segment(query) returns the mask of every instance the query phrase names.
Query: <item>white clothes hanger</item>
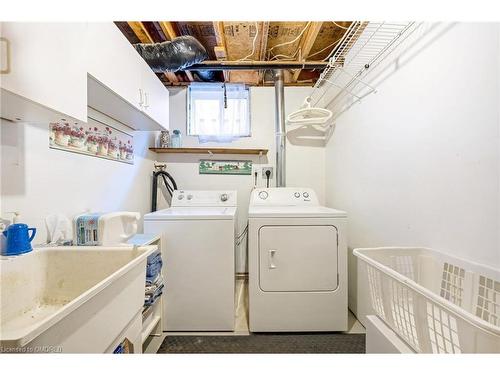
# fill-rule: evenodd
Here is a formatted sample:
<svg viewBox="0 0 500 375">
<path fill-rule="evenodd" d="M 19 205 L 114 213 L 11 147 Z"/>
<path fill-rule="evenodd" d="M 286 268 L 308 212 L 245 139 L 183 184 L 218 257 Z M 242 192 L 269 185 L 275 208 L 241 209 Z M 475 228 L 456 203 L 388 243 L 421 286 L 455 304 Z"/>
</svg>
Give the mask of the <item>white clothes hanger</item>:
<svg viewBox="0 0 500 375">
<path fill-rule="evenodd" d="M 322 108 L 311 107 L 311 97 L 307 97 L 304 102 L 304 103 L 300 109 L 288 115 L 287 120 L 288 125 L 324 125 L 328 123 L 334 114 L 330 110 Z"/>
</svg>

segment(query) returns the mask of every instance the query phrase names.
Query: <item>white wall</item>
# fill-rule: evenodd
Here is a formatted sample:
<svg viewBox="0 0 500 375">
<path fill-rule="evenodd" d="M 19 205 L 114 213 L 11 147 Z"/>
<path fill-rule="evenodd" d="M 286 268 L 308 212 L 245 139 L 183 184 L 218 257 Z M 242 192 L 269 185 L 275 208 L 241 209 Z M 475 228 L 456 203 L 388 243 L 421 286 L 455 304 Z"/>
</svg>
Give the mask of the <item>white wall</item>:
<svg viewBox="0 0 500 375">
<path fill-rule="evenodd" d="M 208 158 L 210 156 L 158 154 L 158 161 L 167 161 L 167 171 L 172 174 L 180 189 L 208 190 L 227 189 L 237 190 L 238 194 L 239 226 L 240 231 L 246 226 L 249 198 L 254 182 L 253 176 L 198 175 L 198 162 L 200 158 Z M 274 87 L 251 88 L 251 117 L 252 137 L 244 138 L 229 144 L 207 143 L 203 146 L 228 147 L 269 148 L 267 157 L 227 155 L 217 155 L 212 159 L 247 160 L 252 160 L 259 170 L 261 166 L 268 165 L 275 167 L 275 120 Z M 324 202 L 324 148 L 307 146 L 295 145 L 287 141 L 287 186 L 306 186 L 314 188 L 319 196 L 320 201 Z M 170 130 L 178 129 L 182 131 L 184 147 L 199 146 L 198 139 L 194 137 L 186 137 L 186 90 L 171 90 L 170 103 Z M 298 109 L 311 88 L 285 88 L 285 109 L 287 113 Z M 237 272 L 244 272 L 246 268 L 246 243 L 243 243 L 237 255 Z M 259 172 L 258 186 L 265 186 L 265 181 Z M 271 180 L 271 186 L 275 186 L 275 182 Z"/>
<path fill-rule="evenodd" d="M 39 228 L 35 243 L 43 243 L 47 237 L 43 218 L 52 213 L 62 213 L 70 217 L 85 210 L 100 211 L 127 210 L 138 211 L 142 214 L 150 211 L 151 187 L 151 176 L 154 160 L 167 161 L 167 169 L 175 178 L 179 187 L 183 189 L 233 189 L 238 191 L 239 231 L 246 226 L 249 197 L 254 181 L 253 176 L 228 176 L 198 175 L 199 155 L 168 155 L 151 153 L 147 149 L 154 141 L 155 133 L 134 132 L 135 153 L 135 165 L 131 165 L 50 149 L 48 145 L 48 124 L 27 124 L 23 125 L 2 121 L 1 126 L 1 202 L 0 213 L 2 217 L 12 217 L 5 212 L 12 211 L 21 211 L 22 221 Z M 274 88 L 251 88 L 251 115 L 252 137 L 242 139 L 229 144 L 206 143 L 215 147 L 260 147 L 269 149 L 268 157 L 227 155 L 217 159 L 251 159 L 259 171 L 258 186 L 264 186 L 265 180 L 261 178 L 260 167 L 264 165 L 274 166 L 275 158 Z M 324 148 L 296 145 L 287 142 L 287 186 L 309 186 L 316 190 L 321 201 L 324 201 Z M 197 137 L 186 137 L 186 90 L 172 90 L 170 106 L 170 128 L 182 131 L 185 146 L 199 146 Z M 286 112 L 297 110 L 311 88 L 285 88 Z M 246 268 L 246 243 L 243 243 L 239 252 L 238 271 L 244 272 Z M 161 208 L 167 206 L 160 198 Z M 113 123 L 115 127 L 124 129 L 119 124 Z"/>
<path fill-rule="evenodd" d="M 499 24 L 455 24 L 422 49 L 407 54 L 407 59 L 379 87 L 379 92 L 365 99 L 362 104 L 353 107 L 338 119 L 335 131 L 326 151 L 326 200 L 328 205 L 346 210 L 349 217 L 349 247 L 396 246 L 427 246 L 482 263 L 500 267 L 499 223 L 500 142 L 499 138 L 500 76 L 500 35 Z"/>
<path fill-rule="evenodd" d="M 154 133 L 134 132 L 135 161 L 133 165 L 57 150 L 49 149 L 48 138 L 48 124 L 18 124 L 4 121 L 0 123 L 1 133 L 1 173 L 2 177 L 0 217 L 12 218 L 8 211 L 20 211 L 21 221 L 38 228 L 34 243 L 45 243 L 46 233 L 44 221 L 45 216 L 52 213 L 61 213 L 71 218 L 76 214 L 88 209 L 94 211 L 114 211 L 123 210 L 138 211 L 142 214 L 150 211 L 151 179 L 154 156 L 147 148 L 153 141 Z M 120 124 L 113 123 L 114 127 L 121 128 Z"/>
</svg>

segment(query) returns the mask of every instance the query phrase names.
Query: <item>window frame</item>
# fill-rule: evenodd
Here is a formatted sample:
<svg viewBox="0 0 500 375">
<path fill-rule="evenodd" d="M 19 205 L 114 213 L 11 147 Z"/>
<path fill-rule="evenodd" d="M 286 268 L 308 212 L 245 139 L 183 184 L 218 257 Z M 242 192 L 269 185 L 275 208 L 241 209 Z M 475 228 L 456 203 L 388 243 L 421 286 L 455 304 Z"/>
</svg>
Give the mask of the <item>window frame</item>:
<svg viewBox="0 0 500 375">
<path fill-rule="evenodd" d="M 191 133 L 192 126 L 191 109 L 191 93 L 192 85 L 189 85 L 187 89 L 186 98 L 186 113 L 187 121 L 186 135 L 194 137 L 202 137 L 206 136 L 211 137 L 216 137 L 222 134 L 204 135 Z M 248 138 L 252 137 L 251 109 L 251 94 L 249 85 L 242 84 L 243 88 L 248 92 L 247 99 L 247 103 L 248 108 L 247 112 L 248 130 L 248 135 L 235 135 L 234 138 Z M 205 86 L 209 87 L 212 86 L 220 86 L 222 90 L 224 83 L 197 83 L 196 86 L 200 87 Z M 226 86 L 237 85 L 241 84 L 237 84 L 226 83 Z"/>
</svg>

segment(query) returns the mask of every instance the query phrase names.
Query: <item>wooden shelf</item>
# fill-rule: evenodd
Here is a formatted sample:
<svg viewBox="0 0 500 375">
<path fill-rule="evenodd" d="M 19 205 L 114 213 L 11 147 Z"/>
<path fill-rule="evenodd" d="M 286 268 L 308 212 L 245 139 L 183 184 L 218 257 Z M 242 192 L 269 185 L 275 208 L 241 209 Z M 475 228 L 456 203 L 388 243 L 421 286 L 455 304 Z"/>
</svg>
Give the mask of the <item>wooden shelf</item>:
<svg viewBox="0 0 500 375">
<path fill-rule="evenodd" d="M 256 155 L 266 155 L 268 151 L 267 149 L 255 149 L 233 148 L 222 148 L 195 147 L 191 148 L 149 148 L 152 152 L 163 153 L 188 154 L 233 154 Z"/>
</svg>

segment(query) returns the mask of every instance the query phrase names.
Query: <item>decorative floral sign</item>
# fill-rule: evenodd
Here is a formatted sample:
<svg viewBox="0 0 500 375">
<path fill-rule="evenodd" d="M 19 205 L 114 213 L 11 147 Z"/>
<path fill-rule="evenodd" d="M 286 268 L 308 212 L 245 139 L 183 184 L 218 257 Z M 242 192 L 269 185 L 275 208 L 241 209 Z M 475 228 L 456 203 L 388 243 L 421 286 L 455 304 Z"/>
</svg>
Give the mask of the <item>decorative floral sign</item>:
<svg viewBox="0 0 500 375">
<path fill-rule="evenodd" d="M 97 124 L 90 126 L 89 124 L 83 125 L 64 123 L 51 123 L 49 126 L 49 144 L 51 148 L 79 153 L 122 162 L 133 164 L 134 155 L 133 144 L 133 137 L 127 134 L 108 126 Z"/>
<path fill-rule="evenodd" d="M 204 160 L 200 160 L 199 165 L 199 174 L 215 174 L 238 175 L 251 175 L 252 169 L 252 161 L 222 161 Z"/>
</svg>

